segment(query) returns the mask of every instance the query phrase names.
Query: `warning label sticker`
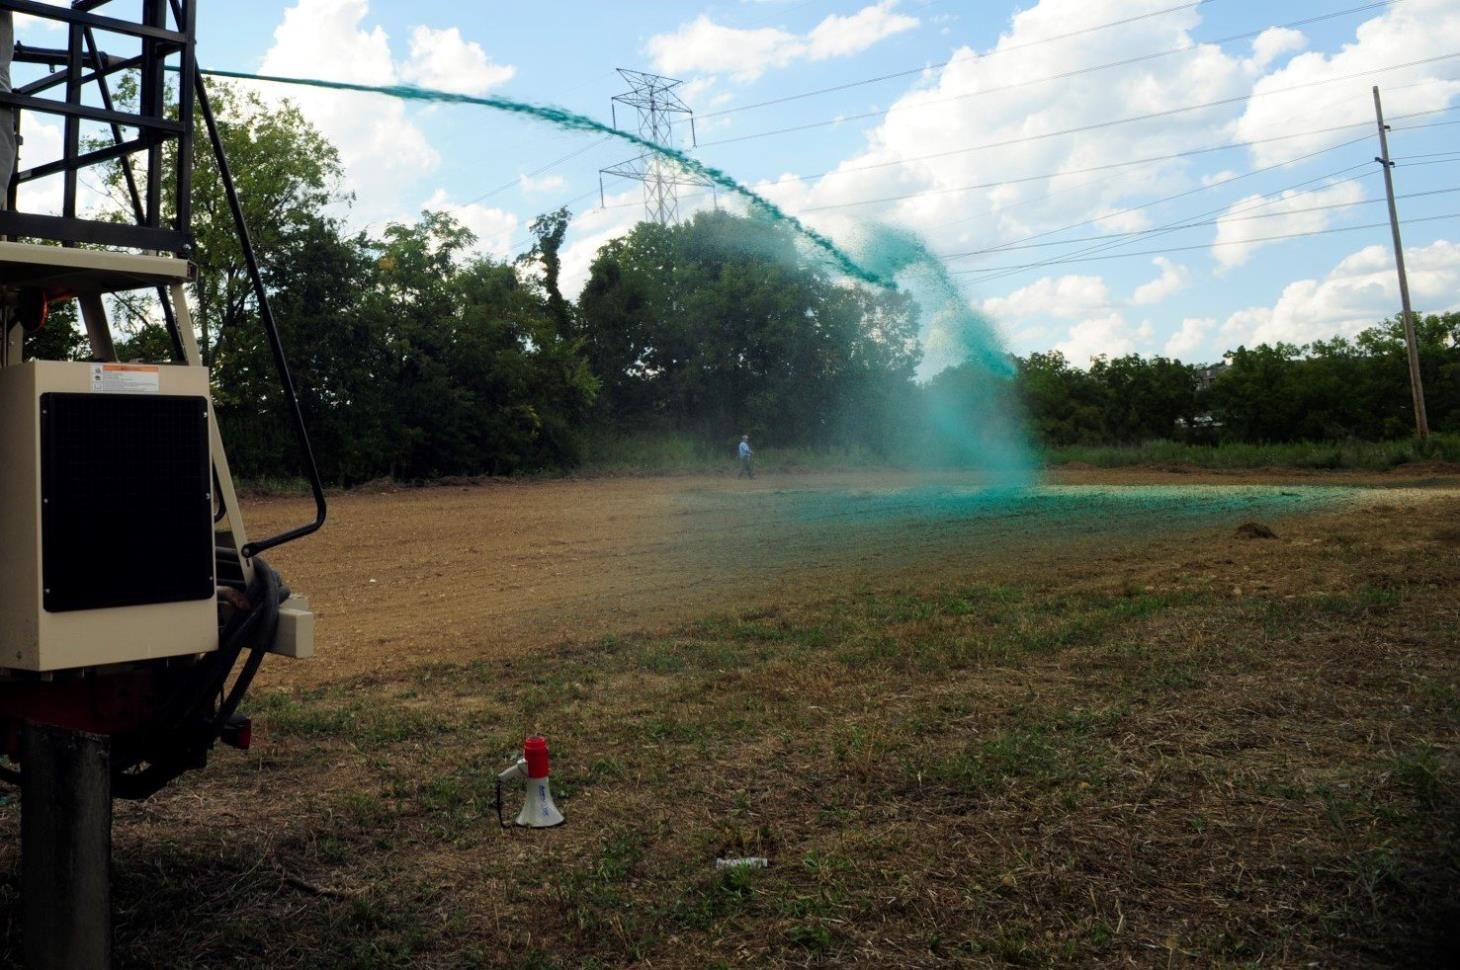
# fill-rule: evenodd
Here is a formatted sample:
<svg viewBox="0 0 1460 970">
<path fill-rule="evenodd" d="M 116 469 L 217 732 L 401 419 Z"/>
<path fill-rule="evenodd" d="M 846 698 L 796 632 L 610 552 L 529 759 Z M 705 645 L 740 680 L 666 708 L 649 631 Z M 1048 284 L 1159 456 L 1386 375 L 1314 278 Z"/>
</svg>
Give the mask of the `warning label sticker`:
<svg viewBox="0 0 1460 970">
<path fill-rule="evenodd" d="M 105 363 L 92 365 L 91 390 L 96 393 L 160 394 L 160 366 Z"/>
</svg>

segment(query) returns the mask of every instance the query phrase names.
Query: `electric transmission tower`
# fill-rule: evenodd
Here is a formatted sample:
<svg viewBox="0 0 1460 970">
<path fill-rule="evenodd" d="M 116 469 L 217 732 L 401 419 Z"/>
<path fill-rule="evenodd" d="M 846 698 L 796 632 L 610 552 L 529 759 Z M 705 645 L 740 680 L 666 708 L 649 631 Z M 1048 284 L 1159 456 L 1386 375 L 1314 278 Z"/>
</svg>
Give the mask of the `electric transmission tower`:
<svg viewBox="0 0 1460 970">
<path fill-rule="evenodd" d="M 695 144 L 693 111 L 674 90 L 684 82 L 672 78 L 619 68 L 618 73 L 630 84 L 630 90 L 612 98 L 613 125 L 617 128 L 617 106 L 633 107 L 637 114 L 637 133 L 643 138 L 666 149 L 674 150 L 674 126 L 689 123 L 691 147 Z M 678 220 L 678 186 L 715 189 L 713 183 L 686 170 L 661 152 L 647 151 L 635 157 L 600 170 L 601 204 L 604 200 L 603 176 L 631 179 L 644 184 L 645 220 L 668 226 Z"/>
</svg>

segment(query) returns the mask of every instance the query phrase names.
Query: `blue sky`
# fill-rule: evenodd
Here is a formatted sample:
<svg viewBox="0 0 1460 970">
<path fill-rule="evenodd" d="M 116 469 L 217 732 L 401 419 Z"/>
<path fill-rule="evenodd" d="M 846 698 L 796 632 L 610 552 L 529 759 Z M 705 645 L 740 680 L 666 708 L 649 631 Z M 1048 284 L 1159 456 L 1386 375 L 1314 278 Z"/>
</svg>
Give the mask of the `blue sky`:
<svg viewBox="0 0 1460 970">
<path fill-rule="evenodd" d="M 1411 221 L 1460 212 L 1460 176 L 1460 15 L 1460 0 L 1289 0 L 1283 3 L 1162 0 L 722 0 L 715 3 L 451 3 L 444 0 L 258 0 L 201 5 L 200 58 L 207 66 L 378 83 L 414 83 L 558 104 L 607 121 L 620 66 L 673 75 L 698 115 L 699 158 L 734 174 L 838 239 L 856 239 L 858 219 L 891 222 L 922 233 L 1018 353 L 1058 347 L 1082 365 L 1094 354 L 1139 351 L 1205 361 L 1240 343 L 1311 340 L 1357 329 L 1399 308 L 1387 228 L 1352 228 L 1385 221 L 1370 87 L 1384 88 L 1400 194 L 1433 193 L 1400 201 L 1417 309 L 1460 308 L 1460 218 Z M 532 216 L 570 201 L 576 216 L 565 263 L 569 287 L 580 286 L 595 249 L 641 215 L 637 184 L 609 183 L 607 208 L 598 208 L 599 170 L 635 152 L 478 109 L 413 107 L 376 97 L 269 89 L 269 97 L 292 96 L 345 153 L 356 225 L 376 227 L 431 207 L 451 210 L 479 234 L 483 251 L 506 257 L 523 246 Z M 1131 251 L 1142 255 L 1069 263 L 1083 237 L 1144 233 L 1100 240 L 1102 257 Z M 1247 145 L 1118 168 L 1118 163 L 1234 144 Z M 845 85 L 840 91 L 759 107 L 757 103 Z M 691 196 L 681 203 L 686 212 L 711 201 Z M 1260 236 L 1325 233 L 1264 243 Z M 1154 112 L 1144 123 L 1105 124 Z M 1201 223 L 1158 235 L 1149 229 Z"/>
</svg>

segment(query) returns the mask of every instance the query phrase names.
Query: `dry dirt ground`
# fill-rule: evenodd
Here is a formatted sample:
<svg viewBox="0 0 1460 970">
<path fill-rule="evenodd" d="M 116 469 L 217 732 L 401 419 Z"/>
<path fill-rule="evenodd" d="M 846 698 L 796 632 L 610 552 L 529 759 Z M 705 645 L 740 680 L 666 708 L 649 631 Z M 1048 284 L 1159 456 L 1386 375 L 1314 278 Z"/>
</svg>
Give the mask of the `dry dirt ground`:
<svg viewBox="0 0 1460 970">
<path fill-rule="evenodd" d="M 768 478 L 625 479 L 366 490 L 334 498 L 328 529 L 271 557 L 292 585 L 312 596 L 320 620 L 317 660 L 271 660 L 251 697 L 255 750 L 229 752 L 147 803 L 117 806 L 118 964 L 138 967 L 1455 966 L 1460 899 L 1460 686 L 1460 475 L 1434 468 L 1404 476 L 1068 471 L 1026 496 L 989 496 L 966 478 L 881 472 Z M 565 828 L 532 833 L 498 828 L 493 780 L 527 730 L 549 734 Z M 1 819 L 0 960 L 17 952 L 14 814 Z M 308 503 L 264 498 L 248 507 L 255 536 L 305 520 Z M 715 870 L 717 857 L 766 856 L 766 870 Z"/>
<path fill-rule="evenodd" d="M 1080 575 L 1142 571 L 1141 558 L 1154 556 L 1158 572 L 1183 548 L 1199 551 L 1202 530 L 1229 529 L 1247 520 L 1351 503 L 1381 488 L 1385 505 L 1428 499 L 1460 489 L 1460 477 L 1272 472 L 1219 475 L 1139 470 L 1082 470 L 1053 473 L 1032 500 L 989 500 L 970 476 L 881 472 L 780 476 L 745 482 L 726 476 L 478 484 L 417 489 L 368 489 L 334 497 L 326 531 L 269 556 L 291 584 L 309 595 L 319 618 L 319 657 L 309 664 L 272 664 L 268 681 L 307 685 L 436 662 L 520 656 L 530 647 L 656 627 L 718 613 L 815 600 L 829 593 L 952 578 Z M 314 507 L 304 500 L 265 499 L 245 507 L 252 536 L 262 536 L 309 520 Z"/>
</svg>

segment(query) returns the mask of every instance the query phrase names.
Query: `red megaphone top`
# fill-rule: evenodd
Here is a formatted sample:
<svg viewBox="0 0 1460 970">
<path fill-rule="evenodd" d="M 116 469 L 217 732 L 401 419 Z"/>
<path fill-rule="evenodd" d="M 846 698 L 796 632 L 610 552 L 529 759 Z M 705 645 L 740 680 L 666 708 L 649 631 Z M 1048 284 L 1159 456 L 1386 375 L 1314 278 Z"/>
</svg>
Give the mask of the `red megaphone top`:
<svg viewBox="0 0 1460 970">
<path fill-rule="evenodd" d="M 524 757 L 527 763 L 527 773 L 529 778 L 534 779 L 548 778 L 549 774 L 549 754 L 546 739 L 541 736 L 532 736 L 525 739 L 524 744 Z"/>
</svg>

